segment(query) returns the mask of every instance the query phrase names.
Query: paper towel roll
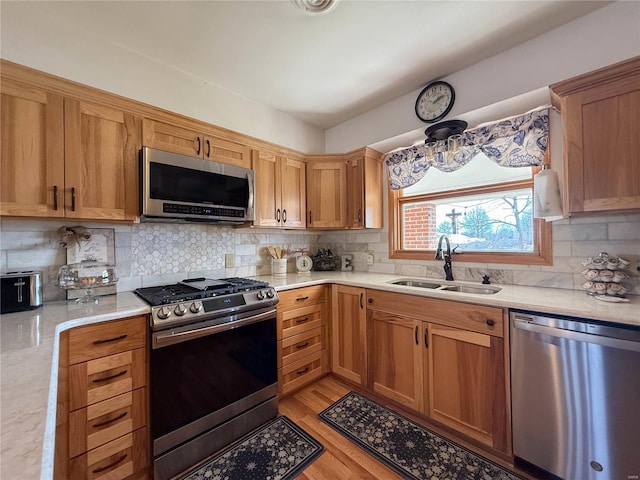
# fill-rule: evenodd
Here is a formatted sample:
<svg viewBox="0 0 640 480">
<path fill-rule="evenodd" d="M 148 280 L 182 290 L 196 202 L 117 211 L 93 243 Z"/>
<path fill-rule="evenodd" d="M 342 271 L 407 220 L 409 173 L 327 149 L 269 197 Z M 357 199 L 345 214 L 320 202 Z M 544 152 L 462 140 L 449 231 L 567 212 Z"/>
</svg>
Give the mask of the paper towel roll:
<svg viewBox="0 0 640 480">
<path fill-rule="evenodd" d="M 545 168 L 534 177 L 534 218 L 542 218 L 548 221 L 558 220 L 564 218 L 559 183 L 557 173 Z"/>
</svg>

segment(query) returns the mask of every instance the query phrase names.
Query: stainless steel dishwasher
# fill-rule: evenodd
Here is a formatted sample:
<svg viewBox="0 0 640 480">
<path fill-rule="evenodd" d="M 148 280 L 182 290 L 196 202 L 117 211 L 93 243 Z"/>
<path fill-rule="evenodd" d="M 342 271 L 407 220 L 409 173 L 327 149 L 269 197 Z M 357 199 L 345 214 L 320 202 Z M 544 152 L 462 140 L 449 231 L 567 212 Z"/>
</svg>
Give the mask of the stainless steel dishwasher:
<svg viewBox="0 0 640 480">
<path fill-rule="evenodd" d="M 510 311 L 513 442 L 516 464 L 524 460 L 523 465 L 531 464 L 565 480 L 627 480 L 640 478 L 640 328 L 622 325 L 614 325 L 568 317 L 552 317 L 530 312 Z"/>
</svg>

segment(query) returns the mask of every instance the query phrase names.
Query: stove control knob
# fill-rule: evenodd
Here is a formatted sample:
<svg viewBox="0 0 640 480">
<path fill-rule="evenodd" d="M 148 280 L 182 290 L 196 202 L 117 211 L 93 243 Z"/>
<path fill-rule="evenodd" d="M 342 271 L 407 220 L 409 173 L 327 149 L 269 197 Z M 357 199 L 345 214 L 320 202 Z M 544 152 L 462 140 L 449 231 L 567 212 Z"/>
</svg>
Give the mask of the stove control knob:
<svg viewBox="0 0 640 480">
<path fill-rule="evenodd" d="M 265 297 L 265 295 L 263 291 L 258 291 L 257 295 L 257 299 L 259 300 L 263 300 Z"/>
<path fill-rule="evenodd" d="M 269 298 L 273 298 L 274 296 L 274 291 L 271 289 L 267 291 L 267 297 Z"/>
<path fill-rule="evenodd" d="M 172 313 L 170 308 L 165 306 L 160 308 L 157 312 L 157 317 L 160 319 L 167 319 L 171 314 Z"/>
<path fill-rule="evenodd" d="M 177 316 L 182 316 L 187 312 L 187 308 L 186 305 L 182 304 L 179 304 L 175 307 L 174 312 Z"/>
<path fill-rule="evenodd" d="M 190 307 L 190 311 L 193 313 L 197 313 L 201 311 L 203 306 L 202 303 L 203 302 L 197 301 L 193 303 L 192 303 Z"/>
</svg>

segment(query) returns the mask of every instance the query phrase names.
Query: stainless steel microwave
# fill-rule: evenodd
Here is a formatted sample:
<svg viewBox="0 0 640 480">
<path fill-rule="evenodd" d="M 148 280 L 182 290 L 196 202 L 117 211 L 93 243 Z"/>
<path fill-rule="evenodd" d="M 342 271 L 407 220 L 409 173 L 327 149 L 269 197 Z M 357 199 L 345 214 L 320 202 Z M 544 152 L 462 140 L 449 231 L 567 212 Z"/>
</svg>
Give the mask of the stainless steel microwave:
<svg viewBox="0 0 640 480">
<path fill-rule="evenodd" d="M 141 221 L 161 221 L 239 224 L 250 222 L 255 219 L 254 204 L 254 192 L 255 178 L 253 170 L 150 148 L 142 147 L 140 176 L 141 182 Z"/>
</svg>

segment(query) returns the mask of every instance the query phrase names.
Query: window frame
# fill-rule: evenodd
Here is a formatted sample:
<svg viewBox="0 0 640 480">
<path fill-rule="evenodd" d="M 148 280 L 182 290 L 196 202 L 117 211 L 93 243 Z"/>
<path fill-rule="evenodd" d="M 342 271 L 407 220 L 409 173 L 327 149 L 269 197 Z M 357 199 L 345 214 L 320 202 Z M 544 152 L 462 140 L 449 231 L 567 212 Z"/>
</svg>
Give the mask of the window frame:
<svg viewBox="0 0 640 480">
<path fill-rule="evenodd" d="M 401 194 L 402 190 L 392 190 L 388 187 L 389 195 L 389 255 L 390 259 L 415 260 L 433 260 L 435 256 L 435 249 L 407 250 L 402 248 L 402 207 L 404 203 L 410 203 L 422 201 L 436 200 L 475 194 L 488 193 L 527 188 L 533 189 L 533 176 L 540 171 L 542 167 L 532 167 L 532 174 L 530 179 L 447 191 L 428 194 L 415 195 L 403 197 Z M 552 224 L 540 218 L 533 218 L 534 251 L 530 252 L 463 252 L 454 256 L 454 261 L 459 262 L 539 265 L 552 265 Z"/>
</svg>

